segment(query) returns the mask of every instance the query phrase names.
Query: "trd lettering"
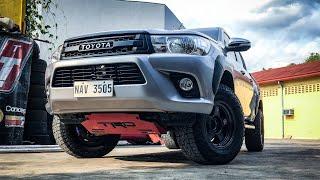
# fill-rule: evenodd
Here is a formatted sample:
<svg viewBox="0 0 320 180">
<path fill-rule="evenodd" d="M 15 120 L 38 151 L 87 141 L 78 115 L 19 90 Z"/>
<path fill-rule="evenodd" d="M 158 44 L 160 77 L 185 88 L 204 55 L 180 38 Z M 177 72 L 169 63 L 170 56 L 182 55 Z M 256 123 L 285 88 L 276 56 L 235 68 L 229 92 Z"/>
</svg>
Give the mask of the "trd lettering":
<svg viewBox="0 0 320 180">
<path fill-rule="evenodd" d="M 108 125 L 110 125 L 114 128 L 121 127 L 127 128 L 130 127 L 134 127 L 136 126 L 135 123 L 131 122 L 98 122 L 98 124 L 100 124 L 106 127 L 108 127 Z"/>
</svg>

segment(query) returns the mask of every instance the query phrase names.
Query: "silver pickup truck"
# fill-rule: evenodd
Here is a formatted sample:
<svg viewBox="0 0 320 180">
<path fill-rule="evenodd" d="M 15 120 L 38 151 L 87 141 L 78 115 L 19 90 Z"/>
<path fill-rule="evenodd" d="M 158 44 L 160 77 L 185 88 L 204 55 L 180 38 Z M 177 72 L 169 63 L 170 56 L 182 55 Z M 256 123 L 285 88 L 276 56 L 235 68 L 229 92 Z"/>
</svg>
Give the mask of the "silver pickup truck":
<svg viewBox="0 0 320 180">
<path fill-rule="evenodd" d="M 197 29 L 170 31 L 146 30 L 120 31 L 97 33 L 67 39 L 52 56 L 52 63 L 48 67 L 46 73 L 46 84 L 48 99 L 47 110 L 54 115 L 53 130 L 57 143 L 68 153 L 76 157 L 102 157 L 114 149 L 121 135 L 136 132 L 165 134 L 168 130 L 175 141 L 187 158 L 202 164 L 224 164 L 233 160 L 240 150 L 245 136 L 246 147 L 250 151 L 262 151 L 264 143 L 263 116 L 263 108 L 258 86 L 247 70 L 244 60 L 240 52 L 248 50 L 251 45 L 249 41 L 241 38 L 230 38 L 222 28 L 204 28 Z"/>
</svg>

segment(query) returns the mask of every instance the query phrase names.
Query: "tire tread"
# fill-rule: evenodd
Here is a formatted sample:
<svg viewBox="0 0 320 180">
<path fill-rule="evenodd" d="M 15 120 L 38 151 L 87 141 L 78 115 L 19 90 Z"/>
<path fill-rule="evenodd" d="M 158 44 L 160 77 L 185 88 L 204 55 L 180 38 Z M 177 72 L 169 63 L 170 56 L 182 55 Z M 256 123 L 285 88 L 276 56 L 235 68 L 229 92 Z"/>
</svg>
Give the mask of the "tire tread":
<svg viewBox="0 0 320 180">
<path fill-rule="evenodd" d="M 263 139 L 261 142 L 261 134 L 260 127 L 260 123 L 263 123 L 263 114 L 261 110 L 259 110 L 259 111 L 256 118 L 255 119 L 255 129 L 246 129 L 245 132 L 245 143 L 246 147 L 249 152 L 258 152 L 262 151 L 264 147 L 264 144 Z M 263 126 L 262 127 L 263 129 Z"/>
</svg>

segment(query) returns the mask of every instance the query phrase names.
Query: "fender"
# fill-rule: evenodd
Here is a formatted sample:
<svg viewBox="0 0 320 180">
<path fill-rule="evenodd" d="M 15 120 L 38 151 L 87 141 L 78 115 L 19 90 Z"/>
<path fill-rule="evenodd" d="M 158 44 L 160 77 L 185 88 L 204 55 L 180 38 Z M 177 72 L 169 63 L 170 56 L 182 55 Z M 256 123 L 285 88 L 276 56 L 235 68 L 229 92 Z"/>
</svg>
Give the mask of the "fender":
<svg viewBox="0 0 320 180">
<path fill-rule="evenodd" d="M 221 81 L 221 80 L 224 70 L 221 60 L 221 58 L 219 55 L 215 60 L 214 72 L 213 73 L 212 87 L 213 93 L 216 94 L 218 90 L 219 85 Z"/>
<path fill-rule="evenodd" d="M 225 62 L 223 62 L 223 59 L 219 56 L 218 56 L 215 61 L 214 72 L 213 76 L 212 87 L 214 94 L 216 94 L 218 90 L 220 84 L 224 73 L 226 71 L 231 72 L 229 73 L 233 76 L 232 70 L 229 68 L 225 68 L 229 66 L 225 66 Z"/>
</svg>

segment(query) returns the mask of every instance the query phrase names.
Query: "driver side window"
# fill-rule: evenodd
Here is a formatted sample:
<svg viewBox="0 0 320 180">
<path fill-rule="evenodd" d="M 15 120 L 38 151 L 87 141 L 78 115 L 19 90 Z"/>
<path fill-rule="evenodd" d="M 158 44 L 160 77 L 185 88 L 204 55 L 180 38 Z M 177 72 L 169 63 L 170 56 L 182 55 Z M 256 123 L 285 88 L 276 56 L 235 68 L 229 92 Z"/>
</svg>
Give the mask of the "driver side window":
<svg viewBox="0 0 320 180">
<path fill-rule="evenodd" d="M 236 53 L 236 58 L 238 63 L 245 69 L 247 69 L 244 61 L 242 56 L 240 52 L 236 52 L 235 55 Z"/>
</svg>

